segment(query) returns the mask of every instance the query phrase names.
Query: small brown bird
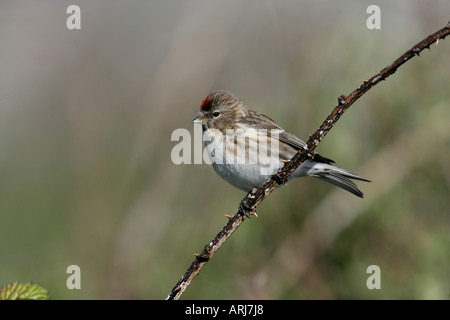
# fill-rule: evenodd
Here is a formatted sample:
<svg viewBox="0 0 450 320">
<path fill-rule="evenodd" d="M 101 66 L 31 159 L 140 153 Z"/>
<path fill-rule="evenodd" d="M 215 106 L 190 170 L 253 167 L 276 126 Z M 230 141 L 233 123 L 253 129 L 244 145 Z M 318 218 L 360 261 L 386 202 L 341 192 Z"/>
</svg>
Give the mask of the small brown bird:
<svg viewBox="0 0 450 320">
<path fill-rule="evenodd" d="M 302 148 L 306 146 L 305 142 L 282 128 L 273 120 L 265 115 L 252 110 L 243 104 L 244 103 L 231 93 L 223 90 L 212 91 L 202 102 L 199 113 L 193 122 L 202 124 L 204 144 L 212 161 L 213 168 L 220 176 L 234 186 L 248 192 L 255 188 L 261 187 L 275 173 Z M 369 182 L 369 180 L 332 165 L 333 160 L 323 157 L 316 153 L 313 159 L 305 160 L 289 178 L 290 179 L 305 176 L 311 176 L 335 185 L 344 189 L 359 197 L 363 197 L 363 193 L 358 188 L 350 179 L 354 179 Z"/>
</svg>

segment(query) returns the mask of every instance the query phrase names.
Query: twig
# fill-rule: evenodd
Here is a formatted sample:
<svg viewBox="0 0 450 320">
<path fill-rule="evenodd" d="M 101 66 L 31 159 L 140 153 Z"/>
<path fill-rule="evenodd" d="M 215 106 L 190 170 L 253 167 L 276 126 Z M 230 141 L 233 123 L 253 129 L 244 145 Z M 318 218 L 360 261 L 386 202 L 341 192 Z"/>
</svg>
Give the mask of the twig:
<svg viewBox="0 0 450 320">
<path fill-rule="evenodd" d="M 314 157 L 314 151 L 320 142 L 349 107 L 364 94 L 374 86 L 394 73 L 403 64 L 415 56 L 419 56 L 422 51 L 442 39 L 450 34 L 450 21 L 445 27 L 432 34 L 418 43 L 388 66 L 383 69 L 360 86 L 347 96 L 341 95 L 338 99 L 338 104 L 327 118 L 322 124 L 309 138 L 307 142 L 307 147 L 301 150 L 288 162 L 266 183 L 260 188 L 248 193 L 240 203 L 238 212 L 233 217 L 229 217 L 229 221 L 223 228 L 203 250 L 200 254 L 195 254 L 196 258 L 191 265 L 172 290 L 166 299 L 169 300 L 178 300 L 191 282 L 204 266 L 220 248 L 223 244 L 249 215 L 255 212 L 256 207 L 272 192 L 281 184 L 287 181 L 287 179 L 306 159 Z"/>
</svg>

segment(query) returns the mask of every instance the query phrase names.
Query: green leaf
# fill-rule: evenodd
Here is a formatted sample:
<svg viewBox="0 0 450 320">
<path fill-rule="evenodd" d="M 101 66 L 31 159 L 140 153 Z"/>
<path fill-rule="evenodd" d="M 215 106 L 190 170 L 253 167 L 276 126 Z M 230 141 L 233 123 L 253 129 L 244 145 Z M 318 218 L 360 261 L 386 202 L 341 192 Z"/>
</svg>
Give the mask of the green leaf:
<svg viewBox="0 0 450 320">
<path fill-rule="evenodd" d="M 48 292 L 45 288 L 41 287 L 34 283 L 25 283 L 16 282 L 3 286 L 0 290 L 0 300 L 45 300 L 49 299 Z"/>
</svg>

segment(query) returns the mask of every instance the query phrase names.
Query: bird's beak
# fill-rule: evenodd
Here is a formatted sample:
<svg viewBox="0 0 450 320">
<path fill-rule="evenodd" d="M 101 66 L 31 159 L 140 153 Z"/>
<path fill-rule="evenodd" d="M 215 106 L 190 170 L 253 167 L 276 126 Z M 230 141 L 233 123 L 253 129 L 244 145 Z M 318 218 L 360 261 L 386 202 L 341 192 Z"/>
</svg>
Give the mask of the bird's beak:
<svg viewBox="0 0 450 320">
<path fill-rule="evenodd" d="M 203 113 L 200 112 L 193 120 L 194 123 L 198 123 L 202 124 L 206 123 L 206 118 L 205 118 Z"/>
</svg>

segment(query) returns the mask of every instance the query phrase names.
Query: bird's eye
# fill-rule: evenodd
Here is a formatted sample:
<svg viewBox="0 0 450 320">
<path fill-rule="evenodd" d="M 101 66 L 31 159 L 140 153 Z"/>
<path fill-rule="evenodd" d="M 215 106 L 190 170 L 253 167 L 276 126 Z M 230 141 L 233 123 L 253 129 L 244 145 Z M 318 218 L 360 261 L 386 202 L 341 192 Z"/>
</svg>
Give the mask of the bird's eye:
<svg viewBox="0 0 450 320">
<path fill-rule="evenodd" d="M 217 117 L 221 114 L 218 112 L 214 112 L 213 115 L 215 117 Z"/>
</svg>

